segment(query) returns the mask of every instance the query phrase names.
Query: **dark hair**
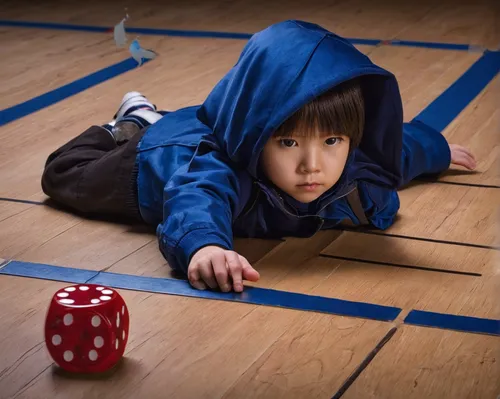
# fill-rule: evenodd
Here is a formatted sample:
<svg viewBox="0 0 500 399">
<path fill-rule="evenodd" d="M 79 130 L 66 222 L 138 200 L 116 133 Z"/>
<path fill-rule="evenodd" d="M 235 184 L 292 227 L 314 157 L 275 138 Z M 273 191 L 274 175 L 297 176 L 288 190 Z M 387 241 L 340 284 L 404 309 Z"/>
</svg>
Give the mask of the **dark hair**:
<svg viewBox="0 0 500 399">
<path fill-rule="evenodd" d="M 291 136 L 305 137 L 315 135 L 316 131 L 325 136 L 335 134 L 344 135 L 350 138 L 350 146 L 351 150 L 357 147 L 361 141 L 364 128 L 365 116 L 364 101 L 361 88 L 358 80 L 354 79 L 345 82 L 322 94 L 304 106 L 296 112 L 277 129 L 274 134 L 275 137 L 293 137 Z"/>
</svg>

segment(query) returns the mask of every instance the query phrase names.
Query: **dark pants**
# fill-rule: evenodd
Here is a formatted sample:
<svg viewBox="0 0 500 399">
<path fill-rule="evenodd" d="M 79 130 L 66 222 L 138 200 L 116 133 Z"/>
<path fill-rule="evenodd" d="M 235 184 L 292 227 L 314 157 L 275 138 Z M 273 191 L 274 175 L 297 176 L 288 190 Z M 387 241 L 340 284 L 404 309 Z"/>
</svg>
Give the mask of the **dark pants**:
<svg viewBox="0 0 500 399">
<path fill-rule="evenodd" d="M 119 216 L 135 221 L 142 221 L 139 211 L 137 193 L 137 185 L 136 146 L 147 128 L 140 130 L 128 141 L 119 146 L 107 130 L 99 126 L 93 126 L 48 156 L 41 182 L 43 191 L 55 201 L 88 216 Z"/>
</svg>

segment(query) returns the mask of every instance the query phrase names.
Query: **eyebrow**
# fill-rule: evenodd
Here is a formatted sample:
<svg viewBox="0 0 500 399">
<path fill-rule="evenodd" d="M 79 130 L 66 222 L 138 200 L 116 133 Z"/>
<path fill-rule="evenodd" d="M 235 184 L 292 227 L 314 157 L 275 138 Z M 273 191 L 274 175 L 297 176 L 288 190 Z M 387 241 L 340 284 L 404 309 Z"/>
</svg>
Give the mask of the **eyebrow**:
<svg viewBox="0 0 500 399">
<path fill-rule="evenodd" d="M 278 135 L 274 137 L 277 139 L 285 139 L 283 138 L 289 139 L 298 138 L 317 137 L 321 138 L 342 137 L 348 137 L 347 135 L 343 134 L 334 133 L 326 134 L 322 134 L 322 133 L 318 135 L 305 134 L 301 135 L 302 134 L 288 134 Z"/>
</svg>

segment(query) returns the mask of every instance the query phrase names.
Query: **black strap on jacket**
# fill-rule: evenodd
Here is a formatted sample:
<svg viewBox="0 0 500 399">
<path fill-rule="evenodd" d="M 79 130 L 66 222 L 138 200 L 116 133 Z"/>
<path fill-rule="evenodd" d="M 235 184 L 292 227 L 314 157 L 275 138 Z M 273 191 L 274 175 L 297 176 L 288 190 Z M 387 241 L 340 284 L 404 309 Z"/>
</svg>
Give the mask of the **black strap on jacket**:
<svg viewBox="0 0 500 399">
<path fill-rule="evenodd" d="M 358 219 L 361 225 L 368 225 L 369 223 L 368 219 L 367 219 L 361 202 L 357 188 L 354 189 L 354 190 L 350 192 L 347 196 L 347 200 L 351 208 L 355 215 Z"/>
</svg>

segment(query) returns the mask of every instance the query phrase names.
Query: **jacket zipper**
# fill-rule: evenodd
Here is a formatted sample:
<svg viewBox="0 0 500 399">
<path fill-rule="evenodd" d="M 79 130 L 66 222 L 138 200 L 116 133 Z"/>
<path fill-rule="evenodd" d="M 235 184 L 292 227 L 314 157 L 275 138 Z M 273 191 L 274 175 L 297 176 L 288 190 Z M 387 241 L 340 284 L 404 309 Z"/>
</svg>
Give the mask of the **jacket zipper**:
<svg viewBox="0 0 500 399">
<path fill-rule="evenodd" d="M 281 195 L 273 189 L 272 188 L 272 192 L 281 200 L 279 202 L 278 200 L 279 208 L 289 215 L 296 218 L 304 218 L 312 216 L 316 216 L 321 218 L 323 225 L 324 221 L 323 218 L 319 216 L 319 212 L 320 213 L 328 206 L 335 201 L 346 196 L 352 192 L 356 189 L 356 186 L 349 191 L 333 199 L 326 204 L 318 211 L 318 215 L 295 215 L 290 212 L 286 209 L 284 205 L 284 201 Z"/>
</svg>

